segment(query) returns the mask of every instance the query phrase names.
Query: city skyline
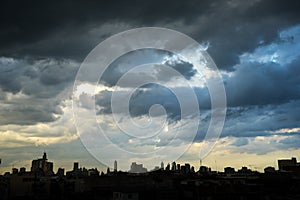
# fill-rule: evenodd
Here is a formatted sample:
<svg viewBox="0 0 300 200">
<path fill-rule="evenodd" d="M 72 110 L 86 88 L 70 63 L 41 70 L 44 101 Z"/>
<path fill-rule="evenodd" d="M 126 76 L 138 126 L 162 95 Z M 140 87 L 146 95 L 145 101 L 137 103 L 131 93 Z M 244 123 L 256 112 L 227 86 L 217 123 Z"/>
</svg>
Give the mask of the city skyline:
<svg viewBox="0 0 300 200">
<path fill-rule="evenodd" d="M 1 20 L 0 35 L 0 149 L 0 174 L 11 170 L 12 166 L 29 167 L 32 160 L 40 157 L 40 152 L 47 151 L 56 171 L 60 166 L 70 170 L 74 161 L 84 164 L 88 168 L 97 167 L 106 171 L 105 161 L 109 160 L 109 164 L 114 168 L 114 160 L 118 161 L 117 169 L 127 170 L 132 162 L 141 163 L 148 169 L 152 169 L 162 161 L 165 165 L 169 162 L 189 163 L 194 166 L 199 166 L 201 158 L 203 165 L 210 166 L 217 171 L 227 166 L 239 168 L 242 162 L 248 167 L 262 172 L 265 166 L 277 166 L 278 159 L 300 156 L 300 20 L 300 3 L 294 0 L 278 2 L 263 0 L 247 2 L 237 0 L 219 1 L 166 1 L 162 2 L 155 0 L 140 4 L 135 2 L 120 1 L 110 2 L 83 1 L 73 2 L 67 0 L 58 2 L 23 2 L 5 1 L 0 9 Z M 88 82 L 80 82 L 80 66 L 84 66 L 87 57 L 97 45 L 112 38 L 121 32 L 145 27 L 157 27 L 184 34 L 200 44 L 196 51 L 183 51 L 189 57 L 183 57 L 172 52 L 161 49 L 144 49 L 132 51 L 112 60 L 101 78 L 93 85 Z M 199 70 L 193 60 L 201 60 L 203 55 L 209 55 L 212 63 L 216 65 L 226 95 L 226 111 L 214 110 L 208 80 L 214 80 L 214 75 L 203 76 L 206 71 Z M 107 144 L 92 137 L 84 139 L 94 144 L 89 147 L 84 143 L 82 130 L 88 130 L 96 136 L 99 132 L 99 126 L 111 143 Z M 218 117 L 225 114 L 225 123 L 221 128 L 212 122 L 212 116 Z M 112 49 L 117 45 L 121 44 L 124 40 L 106 48 L 109 55 L 101 57 L 107 58 L 122 48 Z M 134 91 L 128 102 L 128 109 L 124 110 L 117 106 L 125 104 L 126 94 L 130 89 Z M 144 66 L 150 63 L 154 64 L 144 70 L 136 71 L 130 74 L 135 66 Z M 146 84 L 134 89 L 135 84 L 155 79 L 153 84 Z M 82 115 L 76 115 L 74 108 L 77 102 L 81 107 Z M 124 74 L 128 74 L 123 86 L 118 85 Z M 211 127 L 212 133 L 221 132 L 221 134 L 205 137 Z M 88 76 L 93 78 L 97 74 L 97 70 L 91 70 Z M 112 100 L 116 95 L 120 98 L 113 108 Z M 187 112 L 182 112 L 181 107 L 183 101 Z M 93 119 L 83 114 L 91 111 Z M 148 122 L 155 122 L 152 128 L 148 126 Z M 150 31 L 148 38 L 156 35 Z M 78 120 L 76 116 L 82 117 L 85 121 Z M 144 41 L 144 36 L 135 41 Z M 146 141 L 142 140 L 147 136 L 151 139 Z M 157 43 L 165 43 L 157 38 Z M 159 131 L 165 135 L 155 135 Z M 178 72 L 172 74 L 168 69 Z M 217 72 L 209 68 L 208 72 Z M 130 126 L 133 121 L 136 127 Z M 180 95 L 184 98 L 177 100 Z M 124 154 L 119 153 L 120 148 Z"/>
<path fill-rule="evenodd" d="M 128 166 L 128 170 L 120 169 L 118 171 L 118 164 L 117 159 L 113 161 L 111 166 L 106 166 L 106 168 L 97 168 L 100 166 L 94 166 L 91 168 L 84 166 L 84 164 L 74 161 L 71 163 L 73 168 L 67 169 L 62 166 L 54 168 L 55 162 L 48 161 L 47 153 L 44 150 L 43 156 L 40 158 L 32 159 L 30 167 L 26 168 L 25 166 L 12 166 L 11 171 L 6 171 L 0 175 L 2 175 L 5 173 L 18 173 L 15 171 L 21 171 L 22 167 L 24 172 L 33 172 L 35 173 L 40 171 L 38 170 L 43 170 L 45 174 L 50 173 L 49 175 L 51 176 L 58 173 L 61 169 L 66 172 L 79 170 L 86 169 L 99 169 L 99 173 L 107 172 L 108 168 L 112 172 L 144 173 L 159 170 L 166 170 L 173 171 L 180 170 L 180 166 L 184 166 L 188 164 L 193 170 L 195 172 L 201 171 L 201 167 L 207 167 L 210 171 L 221 172 L 226 172 L 225 168 L 233 169 L 233 171 L 239 167 L 234 167 L 229 165 L 225 166 L 219 170 L 208 165 L 203 164 L 201 159 L 198 166 L 191 165 L 187 162 L 180 163 L 175 161 L 164 163 L 164 160 L 160 163 L 154 164 L 154 168 L 147 169 L 142 163 L 133 162 Z M 254 165 L 246 164 L 239 164 L 241 169 L 245 167 L 253 171 L 256 171 L 261 173 L 265 171 L 266 168 L 274 168 L 274 170 L 279 170 L 283 168 L 283 166 L 288 165 L 288 166 L 292 165 L 300 167 L 300 163 L 297 163 L 297 158 L 292 156 L 291 158 L 277 159 L 275 165 L 270 164 L 265 166 L 262 171 L 257 169 Z M 29 164 L 25 165 L 29 166 Z M 1 161 L 0 166 L 1 168 Z"/>
<path fill-rule="evenodd" d="M 14 199 L 26 199 L 30 198 L 39 199 L 86 199 L 95 198 L 120 200 L 121 199 L 204 199 L 208 197 L 213 199 L 226 198 L 253 198 L 257 199 L 261 198 L 274 199 L 298 199 L 300 182 L 299 183 L 300 164 L 296 158 L 278 160 L 279 171 L 270 166 L 265 168 L 263 174 L 244 166 L 238 169 L 227 167 L 221 172 L 214 171 L 208 166 L 201 166 L 198 170 L 193 166 L 188 163 L 180 164 L 173 162 L 164 166 L 163 162 L 153 170 L 148 171 L 140 164 L 133 162 L 128 172 L 120 171 L 117 170 L 117 162 L 114 160 L 114 170 L 107 168 L 106 172 L 100 171 L 96 168 L 89 169 L 84 167 L 80 167 L 78 162 L 73 162 L 73 169 L 65 172 L 65 168 L 59 168 L 56 173 L 53 170 L 53 163 L 48 160 L 46 152 L 44 152 L 42 157 L 32 161 L 32 165 L 30 171 L 23 167 L 19 169 L 13 167 L 12 172 L 7 172 L 3 175 L 0 175 L 0 197 L 5 200 Z"/>
</svg>

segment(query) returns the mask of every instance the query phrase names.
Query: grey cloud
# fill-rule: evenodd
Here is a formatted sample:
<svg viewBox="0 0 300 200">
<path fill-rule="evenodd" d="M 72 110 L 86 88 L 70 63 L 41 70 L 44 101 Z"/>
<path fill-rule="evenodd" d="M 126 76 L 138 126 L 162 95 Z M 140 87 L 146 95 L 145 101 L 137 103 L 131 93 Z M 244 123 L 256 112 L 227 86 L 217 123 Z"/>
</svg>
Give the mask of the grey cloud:
<svg viewBox="0 0 300 200">
<path fill-rule="evenodd" d="M 24 125 L 35 124 L 39 122 L 50 122 L 56 120 L 55 114 L 59 115 L 63 114 L 61 108 L 63 104 L 62 100 L 70 97 L 70 93 L 67 92 L 67 88 L 71 88 L 77 67 L 77 64 L 70 61 L 59 61 L 51 59 L 34 60 L 6 58 L 2 57 L 0 60 L 0 82 L 1 92 L 5 95 L 10 94 L 10 99 L 4 98 L 1 101 L 2 109 L 0 113 L 1 124 L 19 124 Z"/>
<path fill-rule="evenodd" d="M 280 140 L 272 139 L 267 142 L 268 143 L 261 141 L 256 141 L 250 138 L 247 145 L 238 146 L 238 148 L 235 148 L 231 150 L 232 152 L 239 153 L 247 153 L 259 155 L 264 155 L 271 152 L 278 150 L 291 150 L 298 149 L 299 147 L 300 138 L 299 135 L 293 135 L 295 136 L 290 136 Z M 240 138 L 237 140 L 242 140 L 247 138 Z"/>
<path fill-rule="evenodd" d="M 228 108 L 228 113 L 232 114 L 227 115 L 225 126 L 222 135 L 222 137 L 230 136 L 241 137 L 272 136 L 270 135 L 290 135 L 285 133 L 279 133 L 273 132 L 284 128 L 290 128 L 299 127 L 298 122 L 300 118 L 299 109 L 300 101 L 299 100 L 279 105 L 268 105 L 262 106 L 248 107 L 248 109 Z M 237 115 L 234 115 L 231 113 L 237 113 Z"/>
<path fill-rule="evenodd" d="M 150 85 L 147 90 L 139 89 L 136 90 L 131 97 L 128 107 L 132 117 L 136 117 L 149 114 L 150 107 L 155 104 L 162 105 L 165 109 L 169 120 L 180 120 L 180 112 L 181 114 L 179 103 L 175 95 L 167 88 L 158 85 L 152 84 L 150 88 Z M 111 98 L 112 92 L 107 91 L 103 91 L 98 95 L 96 97 L 96 103 L 99 107 L 99 114 L 109 114 L 112 112 L 111 107 Z M 126 96 L 126 92 L 118 91 L 125 94 Z"/>
<path fill-rule="evenodd" d="M 14 124 L 25 125 L 30 125 L 35 124 L 41 122 L 51 122 L 56 120 L 55 114 L 60 115 L 62 114 L 61 106 L 62 106 L 60 102 L 56 100 L 52 99 L 45 100 L 32 98 L 27 99 L 10 100 L 9 102 L 5 101 L 0 102 L 2 104 L 2 108 L 0 114 L 0 125 Z"/>
<path fill-rule="evenodd" d="M 283 139 L 279 141 L 280 147 L 280 149 L 298 149 L 299 147 L 300 142 L 300 138 L 299 133 L 298 135 L 294 135 L 287 138 Z"/>
<path fill-rule="evenodd" d="M 132 78 L 127 78 L 126 86 L 131 87 L 135 81 L 140 82 L 141 80 L 144 82 L 148 80 L 153 82 L 157 80 L 165 82 L 169 81 L 173 78 L 163 66 L 168 66 L 175 70 L 187 79 L 189 79 L 196 74 L 196 71 L 191 63 L 186 62 L 176 57 L 171 53 L 166 51 L 161 50 L 149 49 L 145 49 L 141 50 L 133 51 L 121 56 L 112 63 L 108 67 L 103 74 L 99 82 L 108 86 L 114 86 L 119 80 L 122 76 L 137 66 L 148 64 L 153 64 L 155 71 L 151 71 L 143 68 L 143 71 L 136 71 L 135 73 L 131 73 Z"/>
<path fill-rule="evenodd" d="M 26 59 L 18 59 L 2 57 L 0 59 L 0 85 L 3 91 L 13 93 L 17 93 L 21 91 L 26 94 L 37 97 L 46 98 L 55 96 L 63 90 L 66 86 L 68 84 L 72 83 L 75 78 L 76 73 L 79 65 L 71 61 L 67 60 L 43 59 L 38 60 Z"/>
<path fill-rule="evenodd" d="M 1 8 L 1 22 L 2 26 L 0 31 L 1 41 L 0 54 L 6 56 L 39 56 L 73 58 L 81 61 L 92 48 L 104 39 L 114 33 L 130 28 L 146 26 L 160 26 L 181 31 L 191 36 L 200 42 L 209 41 L 211 46 L 208 50 L 220 68 L 230 67 L 238 62 L 238 54 L 251 51 L 260 43 L 269 43 L 275 39 L 279 30 L 299 23 L 299 1 L 275 2 L 267 0 L 248 3 L 240 1 L 191 1 L 187 2 L 175 1 L 166 1 L 162 2 L 156 0 L 142 3 L 134 1 L 127 2 L 121 1 L 113 2 L 105 1 L 75 2 L 67 0 L 40 3 L 24 2 L 16 4 L 15 2 L 5 2 Z M 92 33 L 100 27 L 96 35 Z M 102 26 L 106 24 L 116 24 L 109 26 Z"/>
<path fill-rule="evenodd" d="M 225 80 L 225 84 L 228 101 L 229 106 L 261 105 L 272 104 L 280 104 L 285 103 L 289 101 L 299 99 L 300 97 L 300 81 L 298 77 L 300 76 L 299 64 L 300 62 L 300 56 L 290 64 L 283 66 L 272 62 L 263 64 L 257 62 L 253 63 L 247 63 L 237 66 L 235 72 L 233 76 Z"/>
<path fill-rule="evenodd" d="M 238 147 L 247 145 L 249 142 L 247 138 L 238 138 L 236 141 L 231 144 L 232 145 Z"/>
</svg>

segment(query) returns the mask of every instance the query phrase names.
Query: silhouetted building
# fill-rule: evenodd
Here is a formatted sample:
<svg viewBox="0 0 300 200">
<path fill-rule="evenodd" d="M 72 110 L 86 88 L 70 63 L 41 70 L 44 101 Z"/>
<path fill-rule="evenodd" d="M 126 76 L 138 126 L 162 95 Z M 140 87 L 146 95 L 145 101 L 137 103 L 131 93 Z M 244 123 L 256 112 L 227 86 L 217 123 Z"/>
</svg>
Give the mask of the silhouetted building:
<svg viewBox="0 0 300 200">
<path fill-rule="evenodd" d="M 64 168 L 58 168 L 57 174 L 55 175 L 62 177 L 63 177 L 65 172 Z"/>
<path fill-rule="evenodd" d="M 73 171 L 78 171 L 79 169 L 79 163 L 78 162 L 74 162 L 73 167 Z"/>
<path fill-rule="evenodd" d="M 225 167 L 224 169 L 224 173 L 227 174 L 234 174 L 235 173 L 235 169 L 231 167 Z"/>
<path fill-rule="evenodd" d="M 292 159 L 286 159 L 278 160 L 278 167 L 280 172 L 287 171 L 295 171 L 300 172 L 300 163 L 297 163 L 297 161 L 295 157 L 290 158 Z"/>
<path fill-rule="evenodd" d="M 186 163 L 185 166 L 185 173 L 188 174 L 191 172 L 190 165 L 191 164 Z"/>
<path fill-rule="evenodd" d="M 186 170 L 185 166 L 183 164 L 180 169 L 180 173 L 185 174 Z"/>
<path fill-rule="evenodd" d="M 88 176 L 99 176 L 100 173 L 97 169 L 96 167 L 95 169 L 93 168 L 91 169 L 89 169 L 88 172 Z"/>
<path fill-rule="evenodd" d="M 114 172 L 117 172 L 117 161 L 115 159 L 114 164 Z"/>
<path fill-rule="evenodd" d="M 53 164 L 52 162 L 48 162 L 47 160 L 47 156 L 45 152 L 44 151 L 43 157 L 39 159 L 37 159 L 32 161 L 31 172 L 37 173 L 41 173 L 41 175 L 52 175 L 53 173 Z"/>
<path fill-rule="evenodd" d="M 242 167 L 242 168 L 238 170 L 238 173 L 241 175 L 247 175 L 252 173 L 251 169 L 249 169 L 246 167 Z"/>
<path fill-rule="evenodd" d="M 177 168 L 176 168 L 179 173 L 181 168 L 180 164 L 177 164 Z"/>
<path fill-rule="evenodd" d="M 264 172 L 267 173 L 275 173 L 276 171 L 274 167 L 269 166 L 265 168 L 264 167 Z"/>
<path fill-rule="evenodd" d="M 176 162 L 173 162 L 172 165 L 171 171 L 172 169 L 172 171 L 176 171 Z"/>
<path fill-rule="evenodd" d="M 170 171 L 170 164 L 168 163 L 165 169 L 166 171 Z"/>
<path fill-rule="evenodd" d="M 210 168 L 206 166 L 200 166 L 199 172 L 202 173 L 207 173 L 211 171 L 211 168 Z"/>
<path fill-rule="evenodd" d="M 87 177 L 89 173 L 88 174 L 88 170 L 83 167 L 84 168 L 77 168 L 79 167 L 79 163 L 78 162 L 74 162 L 73 166 L 73 170 L 72 171 L 68 171 L 66 172 L 66 176 L 69 178 L 80 178 Z"/>
<path fill-rule="evenodd" d="M 26 173 L 26 168 L 25 167 L 21 167 L 19 173 L 22 174 Z"/>
<path fill-rule="evenodd" d="M 12 174 L 18 174 L 18 169 L 16 168 L 12 168 Z"/>
<path fill-rule="evenodd" d="M 143 167 L 143 164 L 138 164 L 135 162 L 133 162 L 129 171 L 129 172 L 134 173 L 143 173 L 147 172 L 147 169 Z"/>
<path fill-rule="evenodd" d="M 165 163 L 161 162 L 161 169 L 164 170 L 164 164 Z"/>
</svg>

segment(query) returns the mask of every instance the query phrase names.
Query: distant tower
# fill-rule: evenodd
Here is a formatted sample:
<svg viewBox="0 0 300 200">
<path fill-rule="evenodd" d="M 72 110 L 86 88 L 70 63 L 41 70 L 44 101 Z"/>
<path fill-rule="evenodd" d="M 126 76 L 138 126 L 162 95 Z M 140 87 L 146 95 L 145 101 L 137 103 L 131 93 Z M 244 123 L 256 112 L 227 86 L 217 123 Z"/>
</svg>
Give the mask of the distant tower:
<svg viewBox="0 0 300 200">
<path fill-rule="evenodd" d="M 43 160 L 47 161 L 45 160 L 47 160 L 47 155 L 45 151 L 43 155 Z"/>
<path fill-rule="evenodd" d="M 79 163 L 78 162 L 74 162 L 73 167 L 73 171 L 78 171 L 79 167 Z"/>
<path fill-rule="evenodd" d="M 114 172 L 117 172 L 117 161 L 115 159 L 114 164 Z"/>
<path fill-rule="evenodd" d="M 175 160 L 172 164 L 172 168 L 171 169 L 172 171 L 176 171 L 176 163 Z"/>
<path fill-rule="evenodd" d="M 165 163 L 161 162 L 161 169 L 164 169 L 164 164 Z"/>
</svg>

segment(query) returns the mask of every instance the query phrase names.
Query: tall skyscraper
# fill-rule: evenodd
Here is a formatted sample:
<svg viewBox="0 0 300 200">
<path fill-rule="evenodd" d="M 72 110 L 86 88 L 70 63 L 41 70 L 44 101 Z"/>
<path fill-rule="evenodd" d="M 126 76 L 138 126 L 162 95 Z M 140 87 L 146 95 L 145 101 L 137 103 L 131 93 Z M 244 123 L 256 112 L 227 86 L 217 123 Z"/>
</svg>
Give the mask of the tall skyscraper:
<svg viewBox="0 0 300 200">
<path fill-rule="evenodd" d="M 79 163 L 78 162 L 74 162 L 73 167 L 73 171 L 78 171 L 79 169 Z"/>
<path fill-rule="evenodd" d="M 114 172 L 117 172 L 117 161 L 115 159 L 114 164 Z"/>
<path fill-rule="evenodd" d="M 164 164 L 165 163 L 161 162 L 161 169 L 164 170 Z"/>
</svg>

